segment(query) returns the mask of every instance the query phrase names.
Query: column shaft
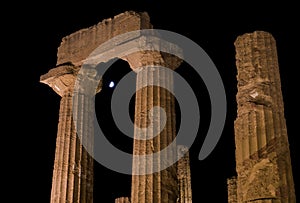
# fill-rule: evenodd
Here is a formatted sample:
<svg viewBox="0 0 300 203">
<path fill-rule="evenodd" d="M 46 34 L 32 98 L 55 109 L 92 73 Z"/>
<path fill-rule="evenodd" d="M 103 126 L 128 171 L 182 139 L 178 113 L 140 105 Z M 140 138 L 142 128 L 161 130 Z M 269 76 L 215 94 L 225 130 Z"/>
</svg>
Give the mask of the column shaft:
<svg viewBox="0 0 300 203">
<path fill-rule="evenodd" d="M 279 67 L 277 59 L 276 43 L 274 39 L 268 32 L 257 31 L 256 32 L 239 36 L 235 42 L 238 89 L 237 97 L 238 113 L 235 123 L 236 161 L 238 175 L 237 180 L 237 184 L 238 202 L 277 202 L 288 203 L 296 202 L 295 197 L 289 148 L 286 125 L 284 115 L 284 108 L 280 82 Z"/>
<path fill-rule="evenodd" d="M 191 180 L 190 161 L 189 156 L 189 152 L 187 147 L 183 146 L 179 145 L 181 146 L 178 146 L 178 154 L 181 154 L 179 161 L 178 159 L 177 168 L 178 179 L 179 191 L 179 202 L 177 203 L 192 203 L 192 197 Z M 184 154 L 183 156 L 181 155 Z"/>
<path fill-rule="evenodd" d="M 172 142 L 176 135 L 174 130 L 176 126 L 173 117 L 175 117 L 175 105 L 174 96 L 167 90 L 159 86 L 164 86 L 172 89 L 173 85 L 173 75 L 169 72 L 162 68 L 157 68 L 145 67 L 137 71 L 137 89 L 141 89 L 136 92 L 135 124 L 134 155 L 143 155 L 155 153 L 160 151 L 166 147 Z M 133 175 L 132 180 L 132 192 L 131 203 L 170 203 L 176 202 L 178 195 L 176 172 L 176 166 L 173 165 L 164 170 L 147 175 Z M 148 160 L 137 158 L 133 160 L 133 170 L 142 173 L 153 170 L 155 167 L 160 165 L 160 163 L 153 163 L 156 161 L 161 161 L 151 158 Z M 160 112 L 150 113 L 151 109 L 156 106 L 163 108 L 166 113 L 166 122 L 165 126 L 161 126 L 161 120 L 164 116 Z M 173 161 L 177 151 L 167 153 L 162 154 L 162 160 L 166 160 Z M 141 140 L 137 128 L 147 128 L 144 135 L 149 140 Z M 143 84 L 149 84 L 149 80 L 158 86 L 149 86 L 141 88 Z M 153 123 L 153 127 L 149 127 L 151 123 Z M 156 136 L 157 131 L 161 132 Z"/>
<path fill-rule="evenodd" d="M 56 149 L 52 184 L 51 199 L 51 203 L 66 202 L 76 202 L 80 203 L 87 202 L 92 202 L 93 198 L 93 159 L 82 145 L 80 140 L 76 133 L 83 134 L 86 136 L 92 136 L 91 127 L 93 127 L 88 125 L 88 118 L 85 119 L 87 122 L 83 122 L 79 129 L 75 129 L 73 118 L 72 103 L 72 91 L 68 91 L 62 95 L 59 119 Z M 86 100 L 84 103 L 86 106 L 89 99 L 79 95 L 78 99 L 82 99 Z M 78 112 L 78 116 L 89 116 L 86 112 L 82 111 L 83 112 Z"/>
</svg>

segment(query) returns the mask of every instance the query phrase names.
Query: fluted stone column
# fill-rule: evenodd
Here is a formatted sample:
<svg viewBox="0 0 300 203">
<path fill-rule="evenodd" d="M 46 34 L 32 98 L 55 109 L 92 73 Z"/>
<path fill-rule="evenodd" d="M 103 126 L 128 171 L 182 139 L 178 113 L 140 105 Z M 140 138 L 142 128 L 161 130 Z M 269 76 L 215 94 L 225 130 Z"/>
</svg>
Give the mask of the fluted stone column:
<svg viewBox="0 0 300 203">
<path fill-rule="evenodd" d="M 188 147 L 181 145 L 179 145 L 178 148 L 178 153 L 179 157 L 182 157 L 178 160 L 177 167 L 177 171 L 179 190 L 179 199 L 178 203 L 192 203 L 192 197 L 191 180 L 190 161 L 189 156 L 189 152 Z"/>
<path fill-rule="evenodd" d="M 145 51 L 129 55 L 123 60 L 127 60 L 133 70 L 137 72 L 137 77 L 136 81 L 137 89 L 135 103 L 135 128 L 133 152 L 134 155 L 141 155 L 152 154 L 160 151 L 169 145 L 176 136 L 175 111 L 175 102 L 174 97 L 169 91 L 158 86 L 169 87 L 172 91 L 173 85 L 173 74 L 166 70 L 155 66 L 159 66 L 174 69 L 181 63 L 178 59 L 169 55 L 158 52 Z M 162 171 L 146 175 L 133 175 L 132 180 L 131 203 L 172 203 L 176 202 L 178 197 L 177 174 L 176 165 L 173 165 Z M 158 163 L 151 158 L 147 160 L 137 158 L 133 160 L 133 171 L 144 173 L 153 169 Z M 151 109 L 156 106 L 163 108 L 166 113 L 166 122 L 165 127 L 161 126 L 160 122 L 163 117 L 161 111 L 151 114 Z M 163 155 L 168 161 L 173 161 L 177 150 Z M 145 138 L 150 138 L 147 140 L 141 140 L 139 136 L 141 136 L 137 128 L 148 128 L 144 134 Z M 145 83 L 150 83 L 152 80 L 156 86 L 149 86 L 141 88 Z M 154 134 L 161 129 L 161 133 L 157 135 Z M 153 127 L 149 127 L 152 122 Z"/>
<path fill-rule="evenodd" d="M 115 199 L 115 203 L 130 203 L 130 201 L 128 197 L 120 197 Z"/>
<path fill-rule="evenodd" d="M 88 95 L 80 94 L 75 98 L 73 97 L 74 85 L 79 68 L 71 65 L 63 65 L 50 70 L 47 74 L 41 76 L 40 81 L 52 87 L 54 91 L 58 93 L 61 97 L 58 128 L 56 143 L 55 157 L 52 182 L 51 199 L 50 203 L 64 203 L 68 202 L 77 203 L 89 203 L 93 202 L 93 159 L 82 145 L 81 142 L 82 139 L 92 139 L 94 134 L 93 129 L 93 123 L 94 115 L 88 112 L 93 112 L 94 106 L 92 97 Z M 77 129 L 75 129 L 73 113 L 73 111 L 78 111 L 74 115 L 83 118 L 80 123 L 77 124 Z M 87 145 L 92 151 L 93 147 L 93 143 L 87 141 Z M 75 109 L 73 109 L 73 102 L 76 102 Z M 76 104 L 80 104 L 81 106 L 76 106 Z"/>
<path fill-rule="evenodd" d="M 277 59 L 276 42 L 269 32 L 256 31 L 238 37 L 235 42 L 238 88 L 238 92 L 236 96 L 238 107 L 238 112 L 235 124 L 236 157 L 237 181 L 237 202 L 241 202 L 288 203 L 296 203 L 295 195 L 287 133 L 280 79 L 279 67 Z"/>
</svg>

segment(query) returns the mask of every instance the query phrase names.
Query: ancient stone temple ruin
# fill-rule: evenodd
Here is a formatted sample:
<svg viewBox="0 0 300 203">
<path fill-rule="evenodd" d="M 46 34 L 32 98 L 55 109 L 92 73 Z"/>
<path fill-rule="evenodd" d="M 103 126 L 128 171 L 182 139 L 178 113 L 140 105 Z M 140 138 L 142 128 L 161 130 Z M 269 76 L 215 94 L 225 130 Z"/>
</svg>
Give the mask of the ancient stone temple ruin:
<svg viewBox="0 0 300 203">
<path fill-rule="evenodd" d="M 237 176 L 228 180 L 228 199 L 229 203 L 240 202 L 295 202 L 295 198 L 286 128 L 283 112 L 283 104 L 280 86 L 280 82 L 275 43 L 270 34 L 263 32 L 255 32 L 239 37 L 235 43 L 237 51 L 238 85 L 237 101 L 238 105 L 238 115 L 235 124 Z M 40 82 L 47 84 L 61 97 L 51 195 L 50 203 L 64 203 L 68 202 L 93 203 L 93 185 L 94 181 L 93 158 L 82 144 L 78 133 L 90 138 L 94 136 L 93 117 L 89 114 L 94 108 L 90 94 L 81 94 L 74 98 L 74 85 L 79 72 L 84 62 L 97 47 L 118 35 L 132 31 L 152 28 L 147 12 L 139 13 L 130 11 L 105 20 L 91 27 L 83 29 L 64 37 L 58 49 L 56 66 L 47 73 L 41 76 Z M 139 51 L 119 58 L 127 62 L 135 73 L 137 90 L 135 100 L 135 126 L 140 128 L 147 127 L 150 117 L 154 123 L 160 119 L 159 115 L 150 115 L 150 110 L 155 106 L 159 106 L 165 110 L 167 116 L 165 127 L 157 136 L 153 136 L 155 129 L 148 128 L 146 134 L 154 138 L 143 140 L 137 139 L 136 130 L 134 135 L 133 150 L 133 155 L 145 155 L 158 152 L 170 144 L 176 136 L 175 99 L 173 95 L 165 89 L 158 86 L 139 87 L 143 82 L 155 80 L 171 88 L 173 84 L 173 75 L 163 69 L 152 67 L 161 66 L 174 70 L 181 64 L 181 60 L 172 55 L 156 51 Z M 132 175 L 131 192 L 131 197 L 119 197 L 114 202 L 119 203 L 192 203 L 191 173 L 188 148 L 184 146 L 178 146 L 178 150 L 167 154 L 168 158 L 172 159 L 180 154 L 184 154 L 175 164 L 161 171 L 144 175 Z M 134 171 L 145 170 L 148 163 L 142 162 L 138 159 L 134 159 L 131 164 Z M 85 117 L 84 122 L 80 123 L 80 129 L 74 129 L 74 111 L 77 116 Z M 79 104 L 87 106 L 88 112 L 79 111 Z M 101 93 L 101 80 L 94 93 Z M 88 145 L 93 148 L 92 142 Z"/>
<path fill-rule="evenodd" d="M 91 103 L 92 97 L 83 94 L 72 100 L 76 77 L 83 62 L 99 45 L 116 36 L 131 31 L 152 28 L 147 13 L 125 12 L 111 19 L 107 19 L 92 27 L 78 31 L 64 38 L 58 50 L 57 66 L 41 77 L 41 81 L 49 86 L 62 97 L 61 101 L 56 148 L 51 196 L 51 202 L 93 202 L 93 159 L 80 142 L 73 124 L 73 110 L 89 119 L 88 112 L 82 112 L 72 108 L 77 106 L 71 103 L 81 101 L 85 105 Z M 178 147 L 178 150 L 184 151 L 184 157 L 175 164 L 159 172 L 143 175 L 132 175 L 132 188 L 131 197 L 116 198 L 116 202 L 134 202 L 138 203 L 155 202 L 191 202 L 191 190 L 189 166 L 188 151 L 183 147 Z M 150 154 L 159 151 L 168 145 L 176 137 L 175 126 L 175 100 L 172 94 L 158 84 L 157 86 L 147 86 L 136 92 L 135 111 L 135 126 L 143 128 L 147 126 L 150 111 L 155 105 L 164 108 L 167 117 L 165 127 L 158 136 L 153 136 L 155 129 L 148 129 L 146 134 L 155 138 L 144 140 L 134 139 L 133 154 L 138 155 Z M 180 65 L 181 61 L 176 57 L 155 51 L 141 51 L 123 57 L 122 59 L 128 62 L 130 66 L 136 73 L 136 80 L 137 88 L 146 80 L 150 81 L 154 79 L 172 88 L 173 84 L 172 74 L 162 69 L 153 67 L 158 65 L 169 68 L 174 69 Z M 80 124 L 85 136 L 92 136 L 92 126 L 88 124 L 91 118 Z M 145 170 L 147 164 L 138 160 L 133 160 L 132 168 L 136 171 Z M 151 116 L 153 122 L 159 121 L 159 115 Z M 167 154 L 171 160 L 178 153 L 176 152 Z M 101 92 L 101 81 L 97 90 L 97 92 Z"/>
</svg>

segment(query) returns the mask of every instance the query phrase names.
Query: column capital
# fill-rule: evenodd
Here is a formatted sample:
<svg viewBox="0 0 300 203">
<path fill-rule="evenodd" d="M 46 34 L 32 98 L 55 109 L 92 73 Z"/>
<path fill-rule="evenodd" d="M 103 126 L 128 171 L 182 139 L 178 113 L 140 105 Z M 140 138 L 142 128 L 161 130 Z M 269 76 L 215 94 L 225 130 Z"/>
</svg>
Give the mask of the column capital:
<svg viewBox="0 0 300 203">
<path fill-rule="evenodd" d="M 76 77 L 80 69 L 80 67 L 75 66 L 71 64 L 64 64 L 51 69 L 45 74 L 40 77 L 40 82 L 46 84 L 52 88 L 58 95 L 63 96 L 63 95 L 66 91 L 74 88 L 75 80 L 76 82 Z"/>
<path fill-rule="evenodd" d="M 80 66 L 76 66 L 72 64 L 63 64 L 49 70 L 48 73 L 44 74 L 40 77 L 40 82 L 46 84 L 52 88 L 58 95 L 62 96 L 68 91 L 69 91 L 73 92 L 74 88 L 75 82 L 79 73 L 79 71 L 81 67 Z M 102 83 L 100 82 L 97 88 L 96 94 L 97 93 L 101 91 L 101 89 Z"/>
<path fill-rule="evenodd" d="M 154 51 L 146 50 L 145 51 L 141 51 L 130 54 L 123 57 L 121 58 L 126 61 L 127 61 L 132 69 L 137 73 L 139 69 L 143 67 L 152 66 L 160 66 L 168 68 L 174 70 L 178 67 L 179 67 L 183 60 L 174 55 L 167 53 L 158 51 Z"/>
</svg>

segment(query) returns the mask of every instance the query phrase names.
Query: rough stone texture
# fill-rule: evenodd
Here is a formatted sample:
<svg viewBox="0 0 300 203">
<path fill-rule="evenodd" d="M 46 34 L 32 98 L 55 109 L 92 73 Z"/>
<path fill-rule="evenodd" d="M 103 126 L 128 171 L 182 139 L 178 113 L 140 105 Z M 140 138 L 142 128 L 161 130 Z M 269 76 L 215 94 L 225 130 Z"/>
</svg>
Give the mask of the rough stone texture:
<svg viewBox="0 0 300 203">
<path fill-rule="evenodd" d="M 128 197 L 120 197 L 115 199 L 115 203 L 130 203 L 130 201 Z"/>
<path fill-rule="evenodd" d="M 41 76 L 41 82 L 46 84 L 53 88 L 54 91 L 58 93 L 61 97 L 58 128 L 56 144 L 55 158 L 54 165 L 52 183 L 51 198 L 50 203 L 56 203 L 75 202 L 73 203 L 93 202 L 93 159 L 81 144 L 82 136 L 88 137 L 93 136 L 92 130 L 92 126 L 87 126 L 93 122 L 93 117 L 87 116 L 84 123 L 82 123 L 83 129 L 75 129 L 73 114 L 73 102 L 78 102 L 75 100 L 84 99 L 86 103 L 92 99 L 81 96 L 81 98 L 73 98 L 73 90 L 75 81 L 79 68 L 71 65 L 63 65 L 50 70 L 49 72 Z M 78 112 L 78 114 L 83 114 L 87 112 Z M 94 109 L 92 105 L 90 109 Z M 82 134 L 78 134 L 79 130 Z"/>
<path fill-rule="evenodd" d="M 68 36 L 64 37 L 58 49 L 57 58 L 57 65 L 67 63 L 71 63 L 79 66 L 82 64 L 82 60 L 86 59 L 98 46 L 107 41 L 115 36 L 132 31 L 143 29 L 151 29 L 152 27 L 148 14 L 146 12 L 138 13 L 131 11 L 127 11 L 116 16 L 115 17 L 106 19 L 95 25 L 88 28 L 77 31 Z"/>
<path fill-rule="evenodd" d="M 192 203 L 192 197 L 191 178 L 190 163 L 189 154 L 189 150 L 186 146 L 180 145 L 178 147 L 178 154 L 180 159 L 178 160 L 177 167 L 177 173 L 179 189 L 179 198 L 177 202 L 180 203 Z"/>
<path fill-rule="evenodd" d="M 166 67 L 171 69 L 174 70 L 181 64 L 182 60 L 177 57 L 167 53 L 155 51 L 140 51 L 128 55 L 122 58 L 124 60 L 128 62 L 130 66 L 134 71 L 138 71 L 141 67 L 150 66 L 157 66 Z"/>
<path fill-rule="evenodd" d="M 49 85 L 58 95 L 63 96 L 63 94 L 69 90 L 71 90 L 72 91 L 78 72 L 81 68 L 70 64 L 65 64 L 60 66 L 59 66 L 50 70 L 49 72 L 45 74 L 40 77 L 40 82 Z"/>
<path fill-rule="evenodd" d="M 289 148 L 286 125 L 284 115 L 284 108 L 281 87 L 279 69 L 277 58 L 276 43 L 273 37 L 269 33 L 261 31 L 256 31 L 238 37 L 235 42 L 236 52 L 236 59 L 238 87 L 238 92 L 236 96 L 238 107 L 237 117 L 235 121 L 236 164 L 237 175 L 237 202 L 251 202 L 294 203 L 296 202 L 292 172 Z"/>
<path fill-rule="evenodd" d="M 177 60 L 166 60 L 158 51 L 152 54 L 140 52 L 126 57 L 126 59 L 131 66 L 131 68 L 137 72 L 137 77 L 136 82 L 137 88 L 135 104 L 135 128 L 133 152 L 134 155 L 141 155 L 152 154 L 160 151 L 169 145 L 176 136 L 175 103 L 174 96 L 168 91 L 160 86 L 168 87 L 171 91 L 173 88 L 173 73 L 161 68 L 155 67 L 152 65 L 158 65 L 166 67 L 174 67 L 179 64 Z M 173 165 L 164 170 L 147 175 L 133 175 L 132 180 L 131 203 L 165 203 L 176 202 L 178 197 L 178 188 L 176 164 Z M 133 159 L 133 171 L 142 173 L 155 167 L 160 160 L 155 160 L 153 157 L 145 162 L 138 157 Z M 156 106 L 163 108 L 166 113 L 166 123 L 164 129 L 161 125 L 162 114 L 160 112 L 151 114 L 151 109 Z M 169 161 L 173 161 L 177 153 L 177 149 L 172 152 L 162 155 Z M 145 136 L 148 140 L 141 140 L 137 128 L 146 128 Z M 143 87 L 144 84 L 149 84 L 150 81 L 154 81 L 155 86 L 149 86 Z M 157 130 L 162 131 L 155 137 Z M 143 67 L 140 66 L 140 62 L 142 62 Z M 167 65 L 166 61 L 170 62 Z"/>
<path fill-rule="evenodd" d="M 232 177 L 232 178 L 227 179 L 227 187 L 228 191 L 227 189 L 228 195 L 228 203 L 235 203 L 239 202 L 237 200 L 237 181 L 236 177 Z"/>
</svg>

